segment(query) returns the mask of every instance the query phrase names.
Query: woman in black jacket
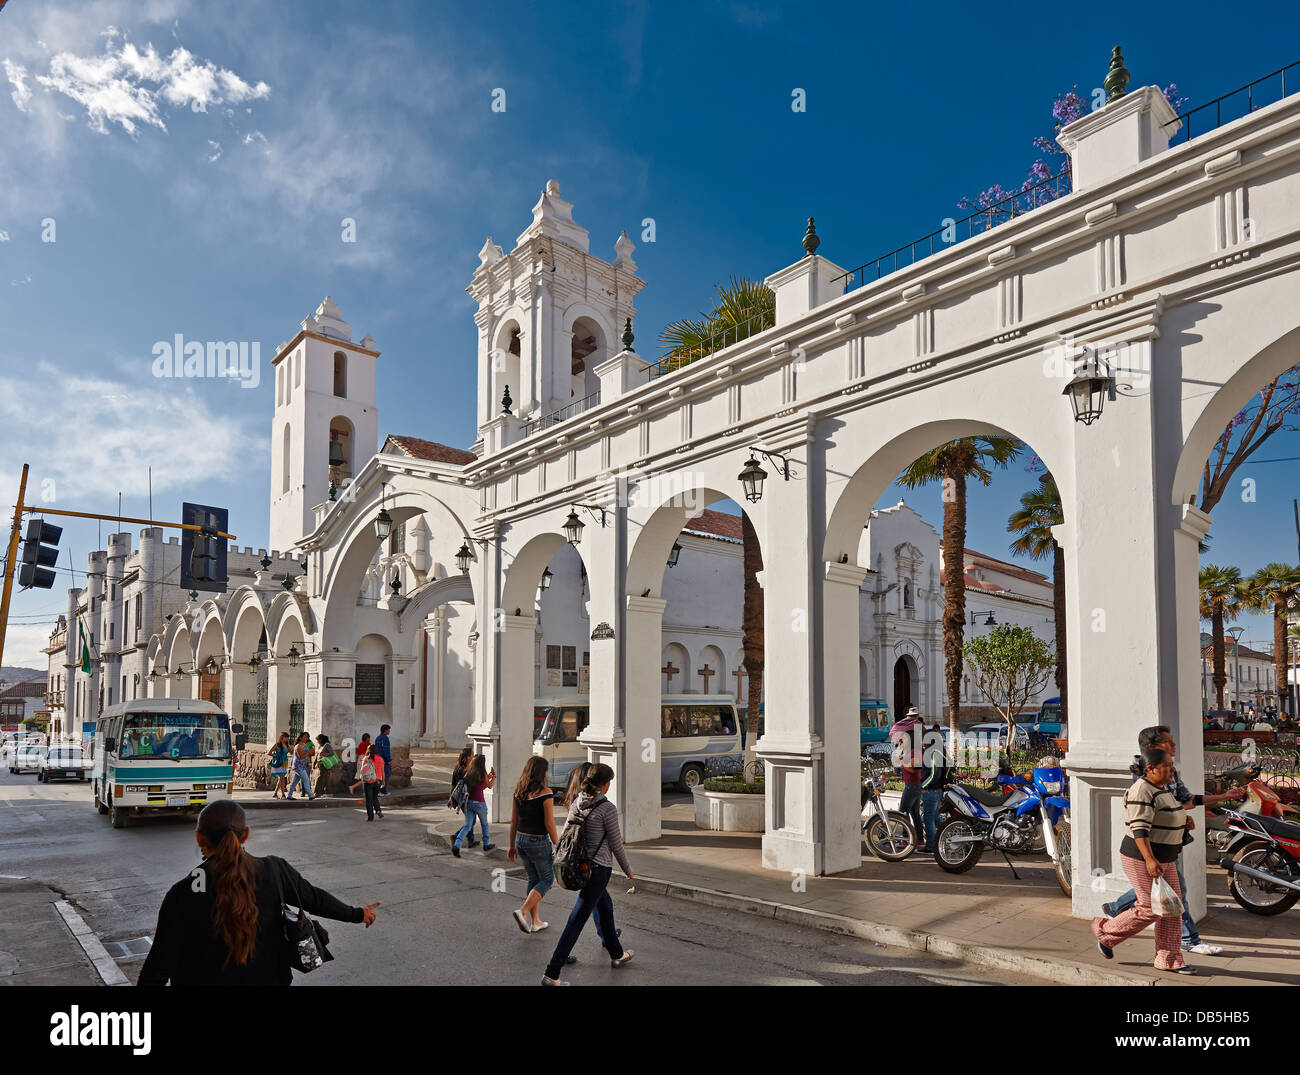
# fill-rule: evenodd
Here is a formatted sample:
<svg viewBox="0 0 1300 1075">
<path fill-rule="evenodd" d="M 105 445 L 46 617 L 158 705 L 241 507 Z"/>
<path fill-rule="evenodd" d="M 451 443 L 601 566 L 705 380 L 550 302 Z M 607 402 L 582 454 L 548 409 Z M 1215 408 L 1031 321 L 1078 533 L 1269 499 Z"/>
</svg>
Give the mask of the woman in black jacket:
<svg viewBox="0 0 1300 1075">
<path fill-rule="evenodd" d="M 363 907 L 350 907 L 323 890 L 316 889 L 285 861 L 275 857 L 255 858 L 243 850 L 249 834 L 242 807 L 229 798 L 208 804 L 199 815 L 195 836 L 205 861 L 168 891 L 161 906 L 153 945 L 141 972 L 138 985 L 290 985 L 291 979 L 281 906 L 300 904 L 309 915 L 372 925 L 379 902 Z"/>
</svg>

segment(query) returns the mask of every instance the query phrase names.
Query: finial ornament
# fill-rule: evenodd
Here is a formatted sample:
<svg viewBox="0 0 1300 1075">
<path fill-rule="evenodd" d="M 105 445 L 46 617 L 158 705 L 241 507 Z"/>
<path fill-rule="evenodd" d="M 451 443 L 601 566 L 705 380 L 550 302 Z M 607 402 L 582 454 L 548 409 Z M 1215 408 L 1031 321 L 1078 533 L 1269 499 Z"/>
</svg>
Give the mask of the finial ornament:
<svg viewBox="0 0 1300 1075">
<path fill-rule="evenodd" d="M 1103 88 L 1107 94 L 1107 103 L 1117 100 L 1125 94 L 1130 77 L 1130 72 L 1125 68 L 1120 45 L 1114 47 L 1108 72 L 1103 84 Z"/>
<path fill-rule="evenodd" d="M 634 340 L 630 318 L 625 319 L 625 328 L 621 340 L 626 351 L 631 351 L 633 346 Z"/>
<path fill-rule="evenodd" d="M 509 386 L 506 384 L 502 400 L 502 414 L 512 414 L 511 406 L 513 402 L 510 395 Z"/>
<path fill-rule="evenodd" d="M 820 240 L 816 232 L 813 217 L 809 217 L 805 234 L 802 241 L 803 247 L 808 255 L 814 255 L 820 244 Z"/>
</svg>

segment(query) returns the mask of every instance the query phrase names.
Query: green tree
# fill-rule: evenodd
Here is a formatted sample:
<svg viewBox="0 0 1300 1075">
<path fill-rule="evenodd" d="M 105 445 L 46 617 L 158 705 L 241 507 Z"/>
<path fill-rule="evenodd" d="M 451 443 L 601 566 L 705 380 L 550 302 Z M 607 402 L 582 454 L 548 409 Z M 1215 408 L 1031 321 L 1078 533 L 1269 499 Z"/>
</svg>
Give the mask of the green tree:
<svg viewBox="0 0 1300 1075">
<path fill-rule="evenodd" d="M 1224 694 L 1227 682 L 1224 639 L 1224 624 L 1236 618 L 1242 608 L 1243 584 L 1240 569 L 1231 566 L 1221 567 L 1207 563 L 1199 571 L 1200 615 L 1203 620 L 1209 620 L 1212 628 L 1212 643 L 1213 679 L 1217 698 L 1216 712 L 1222 713 L 1224 706 Z"/>
<path fill-rule="evenodd" d="M 1281 712 L 1288 712 L 1288 612 L 1300 603 L 1300 567 L 1277 562 L 1273 562 L 1258 570 L 1246 581 L 1243 600 L 1246 607 L 1263 612 L 1271 612 L 1273 619 L 1273 648 L 1275 681 Z"/>
<path fill-rule="evenodd" d="M 1038 487 L 1023 494 L 1020 499 L 1021 507 L 1010 516 L 1007 529 L 1019 535 L 1010 545 L 1012 552 L 1025 554 L 1037 561 L 1051 556 L 1053 562 L 1053 596 L 1056 658 L 1055 679 L 1060 694 L 1062 723 L 1068 721 L 1064 552 L 1052 535 L 1051 528 L 1063 522 L 1063 511 L 1058 487 L 1049 472 L 1040 477 Z"/>
<path fill-rule="evenodd" d="M 1056 657 L 1053 646 L 1037 637 L 1029 627 L 1001 623 L 985 635 L 978 636 L 965 643 L 962 651 L 969 669 L 981 692 L 1008 725 L 1008 750 L 1014 742 L 1017 715 L 1048 683 L 1055 667 Z"/>
<path fill-rule="evenodd" d="M 954 743 L 959 730 L 961 677 L 965 614 L 964 558 L 967 518 L 966 481 L 973 477 L 988 487 L 992 478 L 992 467 L 1005 468 L 1024 449 L 1021 442 L 1011 437 L 969 437 L 943 444 L 914 461 L 897 480 L 909 489 L 932 483 L 941 483 L 944 515 L 942 532 L 944 609 L 942 620 L 945 663 L 945 677 L 949 702 L 949 724 Z"/>
</svg>

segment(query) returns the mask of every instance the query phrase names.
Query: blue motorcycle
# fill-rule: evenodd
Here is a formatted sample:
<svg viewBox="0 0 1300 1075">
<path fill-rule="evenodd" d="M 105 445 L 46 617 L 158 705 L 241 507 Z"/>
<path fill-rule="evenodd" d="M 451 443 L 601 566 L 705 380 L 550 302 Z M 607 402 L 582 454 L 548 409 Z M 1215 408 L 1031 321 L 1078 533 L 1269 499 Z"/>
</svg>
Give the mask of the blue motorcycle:
<svg viewBox="0 0 1300 1075">
<path fill-rule="evenodd" d="M 1004 769 L 996 779 L 1004 794 L 985 791 L 969 784 L 953 783 L 945 787 L 943 810 L 948 816 L 936 833 L 934 853 L 938 865 L 949 873 L 963 873 L 975 866 L 987 848 L 1001 852 L 1015 878 L 1019 879 L 1009 853 L 1049 855 L 1060 887 L 1067 896 L 1072 892 L 1072 873 L 1069 810 L 1064 771 L 1055 764 L 1034 768 L 1031 779 Z"/>
</svg>

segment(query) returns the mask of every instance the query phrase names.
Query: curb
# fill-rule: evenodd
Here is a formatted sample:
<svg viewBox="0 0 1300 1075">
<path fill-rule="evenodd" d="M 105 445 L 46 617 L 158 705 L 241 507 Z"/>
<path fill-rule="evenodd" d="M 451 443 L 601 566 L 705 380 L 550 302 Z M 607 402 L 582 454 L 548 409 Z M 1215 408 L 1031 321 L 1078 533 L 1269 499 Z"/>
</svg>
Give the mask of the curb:
<svg viewBox="0 0 1300 1075">
<path fill-rule="evenodd" d="M 454 833 L 459 830 L 459 824 L 451 833 L 444 833 L 437 830 L 432 824 L 425 828 L 425 841 L 435 847 L 450 851 L 454 837 Z M 493 859 L 506 857 L 502 842 L 493 844 L 493 849 L 486 853 L 486 857 Z M 471 849 L 480 856 L 484 855 L 479 844 Z M 508 824 L 504 827 L 508 830 Z M 443 799 L 447 798 L 444 794 Z"/>
<path fill-rule="evenodd" d="M 305 809 L 356 807 L 363 802 L 358 798 L 317 796 L 314 800 L 296 799 L 291 803 L 284 800 L 261 798 L 245 800 L 235 796 L 233 800 L 246 810 Z M 448 792 L 415 792 L 406 794 L 394 794 L 387 797 L 383 805 L 396 806 L 417 805 L 445 801 L 448 796 Z"/>
<path fill-rule="evenodd" d="M 1143 986 L 1163 985 L 1159 980 L 1136 973 L 1107 970 L 1086 964 L 1020 954 L 1011 950 L 831 913 L 639 875 L 634 882 L 638 889 L 650 893 L 772 919 L 794 925 L 924 953 L 943 959 L 1020 973 L 1066 985 Z M 453 836 L 426 825 L 425 840 L 434 846 L 449 850 Z M 488 856 L 496 857 L 496 847 Z"/>
</svg>

